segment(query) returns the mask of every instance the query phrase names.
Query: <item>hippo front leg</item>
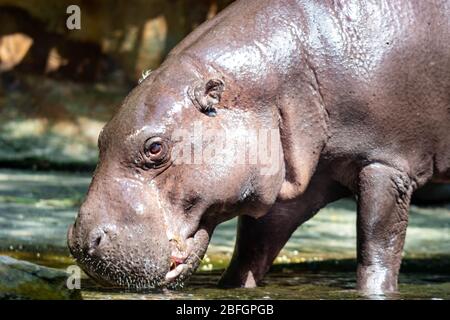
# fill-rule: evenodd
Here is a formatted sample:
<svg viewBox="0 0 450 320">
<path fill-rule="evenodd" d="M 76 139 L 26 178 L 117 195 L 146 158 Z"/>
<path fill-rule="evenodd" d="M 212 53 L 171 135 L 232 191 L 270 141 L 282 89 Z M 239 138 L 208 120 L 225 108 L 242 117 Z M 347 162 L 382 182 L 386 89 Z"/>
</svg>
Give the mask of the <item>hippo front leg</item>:
<svg viewBox="0 0 450 320">
<path fill-rule="evenodd" d="M 289 206 L 290 205 L 276 204 L 267 215 L 261 218 L 257 219 L 247 216 L 239 216 L 238 229 L 235 250 L 229 266 L 220 280 L 219 285 L 223 287 L 242 287 L 249 288 L 256 287 L 269 269 L 272 263 L 291 235 L 298 225 L 298 221 Z"/>
<path fill-rule="evenodd" d="M 357 288 L 368 294 L 380 294 L 397 290 L 397 281 L 408 220 L 408 212 L 411 195 L 413 190 L 411 181 L 408 175 L 393 168 L 379 164 L 371 164 L 362 169 L 359 176 L 357 234 Z"/>
<path fill-rule="evenodd" d="M 296 199 L 276 202 L 269 212 L 264 216 L 258 219 L 247 216 L 239 216 L 238 231 L 234 253 L 229 266 L 218 284 L 224 287 L 255 287 L 262 279 L 278 254 L 298 226 L 312 217 L 316 212 L 327 204 L 348 195 L 348 190 L 337 183 L 329 179 L 327 175 L 315 175 L 303 196 Z"/>
</svg>

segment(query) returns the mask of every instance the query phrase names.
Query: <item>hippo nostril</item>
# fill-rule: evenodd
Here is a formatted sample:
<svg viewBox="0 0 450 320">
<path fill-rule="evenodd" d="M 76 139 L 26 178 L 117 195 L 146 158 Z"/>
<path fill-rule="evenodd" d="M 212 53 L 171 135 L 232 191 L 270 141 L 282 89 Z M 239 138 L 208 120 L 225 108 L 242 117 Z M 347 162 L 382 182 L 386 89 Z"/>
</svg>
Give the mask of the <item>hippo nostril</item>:
<svg viewBox="0 0 450 320">
<path fill-rule="evenodd" d="M 91 238 L 92 240 L 90 241 L 88 250 L 89 254 L 93 254 L 100 246 L 104 241 L 105 234 L 103 231 L 99 231 L 94 234 L 93 234 Z"/>
<path fill-rule="evenodd" d="M 99 246 L 102 239 L 102 236 L 101 235 L 97 237 L 94 241 L 94 247 L 98 247 Z"/>
</svg>

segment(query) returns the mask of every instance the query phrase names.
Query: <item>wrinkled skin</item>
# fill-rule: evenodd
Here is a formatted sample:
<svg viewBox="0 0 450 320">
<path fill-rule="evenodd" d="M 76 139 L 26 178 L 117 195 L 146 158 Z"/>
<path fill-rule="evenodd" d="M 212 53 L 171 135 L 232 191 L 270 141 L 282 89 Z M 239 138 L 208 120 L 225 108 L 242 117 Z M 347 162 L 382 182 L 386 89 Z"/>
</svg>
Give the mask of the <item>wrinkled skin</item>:
<svg viewBox="0 0 450 320">
<path fill-rule="evenodd" d="M 70 250 L 86 272 L 103 283 L 110 285 L 143 288 L 180 286 L 197 267 L 216 224 L 239 215 L 238 237 L 232 262 L 220 281 L 223 286 L 253 287 L 258 284 L 294 230 L 327 204 L 345 196 L 354 195 L 358 200 L 357 239 L 357 287 L 368 293 L 395 291 L 408 218 L 409 201 L 413 192 L 431 179 L 448 180 L 450 176 L 450 1 L 387 1 L 376 4 L 366 1 L 336 1 L 250 0 L 237 1 L 214 18 L 199 27 L 173 50 L 165 62 L 130 93 L 113 119 L 106 125 L 99 138 L 100 160 L 86 199 L 68 236 Z M 282 146 L 275 153 L 281 164 L 269 175 L 260 173 L 261 163 L 239 163 L 224 159 L 211 163 L 177 163 L 173 152 L 182 141 L 173 137 L 176 130 L 192 128 L 194 122 L 211 131 L 202 142 L 192 138 L 192 145 L 204 149 L 226 130 L 237 132 L 239 137 L 249 136 L 252 130 L 275 129 L 279 134 L 277 142 Z M 227 145 L 219 150 L 226 155 L 234 151 Z"/>
</svg>

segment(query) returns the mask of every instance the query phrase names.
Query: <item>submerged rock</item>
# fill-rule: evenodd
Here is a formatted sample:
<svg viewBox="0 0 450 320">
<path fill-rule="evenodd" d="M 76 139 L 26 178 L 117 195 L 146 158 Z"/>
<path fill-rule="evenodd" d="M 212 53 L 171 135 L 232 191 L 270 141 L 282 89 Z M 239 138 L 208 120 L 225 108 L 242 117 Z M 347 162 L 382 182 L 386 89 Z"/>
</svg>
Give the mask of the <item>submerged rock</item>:
<svg viewBox="0 0 450 320">
<path fill-rule="evenodd" d="M 0 256 L 0 299 L 81 299 L 80 290 L 69 290 L 66 286 L 67 275 L 64 271 L 39 265 L 5 256 Z"/>
</svg>

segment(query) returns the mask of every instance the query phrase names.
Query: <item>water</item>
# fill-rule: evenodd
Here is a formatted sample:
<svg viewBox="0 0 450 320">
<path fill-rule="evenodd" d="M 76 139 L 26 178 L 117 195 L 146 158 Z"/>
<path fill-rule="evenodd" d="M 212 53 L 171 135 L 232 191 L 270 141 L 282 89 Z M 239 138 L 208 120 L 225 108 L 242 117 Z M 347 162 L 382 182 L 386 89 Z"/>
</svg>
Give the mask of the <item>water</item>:
<svg viewBox="0 0 450 320">
<path fill-rule="evenodd" d="M 262 287 L 254 289 L 218 289 L 215 285 L 231 256 L 235 238 L 235 220 L 226 222 L 217 229 L 201 267 L 184 289 L 179 291 L 133 292 L 102 288 L 87 278 L 82 280 L 82 298 L 88 299 L 219 299 L 363 299 L 367 298 L 412 299 L 450 299 L 450 293 L 450 205 L 424 208 L 412 206 L 401 275 L 399 293 L 384 297 L 365 297 L 355 291 L 355 225 L 356 219 L 354 202 L 347 200 L 342 200 L 325 208 L 315 217 L 299 228 L 276 260 L 276 264 L 266 278 Z M 47 266 L 63 269 L 74 263 L 67 250 L 66 243 L 67 226 L 73 222 L 90 180 L 90 175 L 78 174 L 0 170 L 0 253 Z"/>
</svg>

